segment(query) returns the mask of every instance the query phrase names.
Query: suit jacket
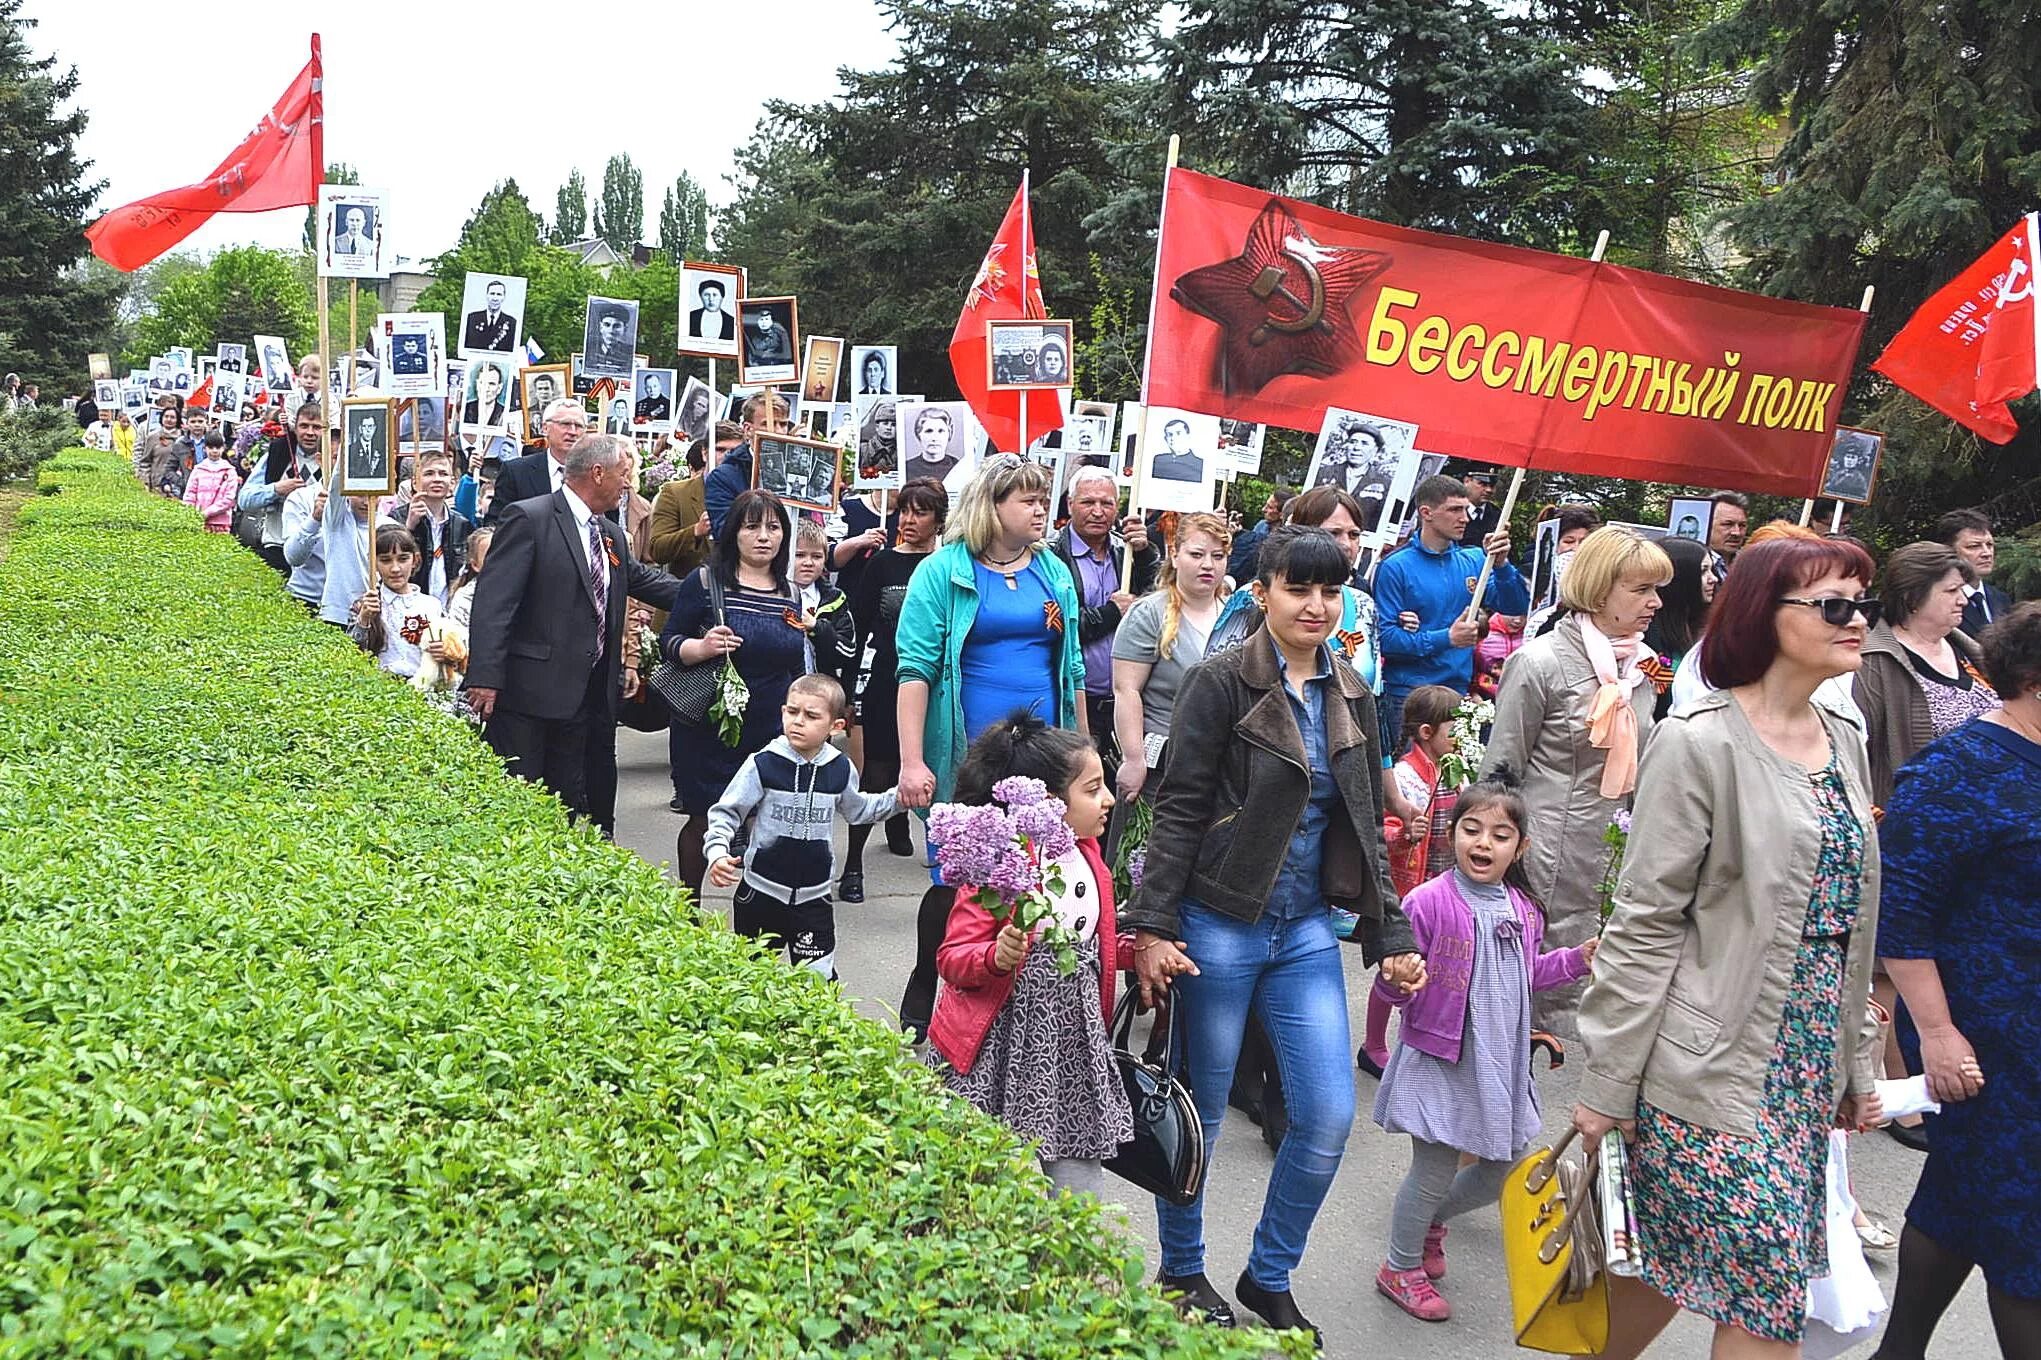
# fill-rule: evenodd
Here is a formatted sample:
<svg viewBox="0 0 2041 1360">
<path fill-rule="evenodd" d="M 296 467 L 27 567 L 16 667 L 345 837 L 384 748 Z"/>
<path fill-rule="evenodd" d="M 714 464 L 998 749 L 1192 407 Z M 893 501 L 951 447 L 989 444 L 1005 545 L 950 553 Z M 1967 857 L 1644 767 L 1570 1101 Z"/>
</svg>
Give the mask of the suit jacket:
<svg viewBox="0 0 2041 1360">
<path fill-rule="evenodd" d="M 1982 602 L 1978 595 L 1971 595 L 1966 601 L 1960 630 L 1974 640 L 1991 624 L 2006 615 L 2013 607 L 2013 602 L 2006 592 L 1986 581 L 1981 584 Z"/>
<path fill-rule="evenodd" d="M 696 308 L 690 312 L 688 334 L 692 337 L 704 339 L 728 341 L 734 338 L 734 321 L 732 315 L 727 311 L 720 313 L 717 324 L 707 335 L 703 331 L 705 309 Z"/>
<path fill-rule="evenodd" d="M 497 689 L 502 708 L 542 720 L 563 721 L 578 713 L 593 670 L 599 670 L 608 712 L 613 716 L 620 686 L 627 599 L 636 598 L 665 609 L 673 604 L 681 582 L 634 559 L 620 526 L 605 517 L 595 518 L 609 552 L 609 576 L 604 613 L 596 616 L 585 544 L 563 491 L 519 500 L 504 507 L 489 554 L 491 564 L 478 578 L 471 613 L 468 686 Z"/>
<path fill-rule="evenodd" d="M 499 312 L 492 325 L 487 309 L 466 315 L 461 346 L 466 349 L 508 352 L 514 348 L 516 320 L 507 313 Z"/>
<path fill-rule="evenodd" d="M 501 397 L 485 409 L 478 400 L 470 400 L 465 403 L 461 419 L 464 426 L 473 427 L 502 427 L 506 424 L 508 412 L 505 401 Z"/>
<path fill-rule="evenodd" d="M 549 451 L 541 450 L 506 461 L 499 470 L 490 510 L 484 518 L 484 525 L 495 525 L 512 505 L 524 500 L 553 494 L 554 489 L 548 467 Z"/>
</svg>

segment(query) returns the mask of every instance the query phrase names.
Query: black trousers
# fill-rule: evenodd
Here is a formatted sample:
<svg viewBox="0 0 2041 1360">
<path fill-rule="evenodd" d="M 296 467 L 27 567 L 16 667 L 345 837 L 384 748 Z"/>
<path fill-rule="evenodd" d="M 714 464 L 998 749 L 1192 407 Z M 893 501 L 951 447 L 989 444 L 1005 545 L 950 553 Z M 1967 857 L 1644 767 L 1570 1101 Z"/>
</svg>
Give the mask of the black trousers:
<svg viewBox="0 0 2041 1360">
<path fill-rule="evenodd" d="M 1117 749 L 1113 725 L 1115 703 L 1113 694 L 1095 695 L 1086 692 L 1084 698 L 1091 739 L 1109 776 L 1117 767 Z"/>
<path fill-rule="evenodd" d="M 499 704 L 484 728 L 485 741 L 505 760 L 513 776 L 545 785 L 575 815 L 595 823 L 606 837 L 613 837 L 616 788 L 615 720 L 606 695 L 607 667 L 593 667 L 576 713 L 565 719 L 542 719 Z"/>
<path fill-rule="evenodd" d="M 732 898 L 732 924 L 735 934 L 762 940 L 770 950 L 785 949 L 793 965 L 817 971 L 832 982 L 838 980 L 834 962 L 836 936 L 832 899 L 825 897 L 797 904 L 781 901 L 747 883 L 739 884 Z"/>
</svg>

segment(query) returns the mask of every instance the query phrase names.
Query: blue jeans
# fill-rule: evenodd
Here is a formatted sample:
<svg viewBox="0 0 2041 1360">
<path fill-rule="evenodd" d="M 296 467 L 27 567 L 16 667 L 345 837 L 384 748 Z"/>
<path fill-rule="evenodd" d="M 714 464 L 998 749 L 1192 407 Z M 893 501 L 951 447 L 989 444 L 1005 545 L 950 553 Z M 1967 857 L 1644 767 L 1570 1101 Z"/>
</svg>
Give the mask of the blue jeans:
<svg viewBox="0 0 2041 1360">
<path fill-rule="evenodd" d="M 1192 902 L 1181 906 L 1181 936 L 1200 973 L 1176 978 L 1170 990 L 1180 1006 L 1182 1061 L 1202 1122 L 1210 1185 L 1212 1152 L 1219 1133 L 1250 1007 L 1263 1022 L 1281 1074 L 1291 1123 L 1274 1163 L 1246 1269 L 1251 1279 L 1267 1291 L 1288 1290 L 1290 1273 L 1301 1260 L 1312 1223 L 1334 1180 L 1355 1115 L 1355 1087 L 1342 961 L 1327 911 L 1319 910 L 1297 919 L 1245 923 Z M 1157 1200 L 1163 1272 L 1179 1277 L 1204 1271 L 1203 1195 L 1183 1208 Z"/>
</svg>

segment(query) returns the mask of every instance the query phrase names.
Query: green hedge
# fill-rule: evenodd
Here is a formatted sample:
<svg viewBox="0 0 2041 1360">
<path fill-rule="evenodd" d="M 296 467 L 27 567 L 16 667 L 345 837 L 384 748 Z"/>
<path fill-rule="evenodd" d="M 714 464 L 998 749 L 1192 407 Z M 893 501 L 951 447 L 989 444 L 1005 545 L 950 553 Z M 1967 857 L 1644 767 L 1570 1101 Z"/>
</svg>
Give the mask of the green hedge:
<svg viewBox="0 0 2041 1360">
<path fill-rule="evenodd" d="M 860 1019 L 818 978 L 767 960 L 695 913 L 658 871 L 566 822 L 554 800 L 514 782 L 469 735 L 286 600 L 270 570 L 183 508 L 146 495 L 111 457 L 73 452 L 48 465 L 0 564 L 0 1356 L 1252 1355 L 1270 1336 L 1186 1328 L 1140 1280 L 1140 1261 L 1097 1210 L 1053 1201 L 1014 1138 L 941 1093 L 888 1030 Z"/>
</svg>

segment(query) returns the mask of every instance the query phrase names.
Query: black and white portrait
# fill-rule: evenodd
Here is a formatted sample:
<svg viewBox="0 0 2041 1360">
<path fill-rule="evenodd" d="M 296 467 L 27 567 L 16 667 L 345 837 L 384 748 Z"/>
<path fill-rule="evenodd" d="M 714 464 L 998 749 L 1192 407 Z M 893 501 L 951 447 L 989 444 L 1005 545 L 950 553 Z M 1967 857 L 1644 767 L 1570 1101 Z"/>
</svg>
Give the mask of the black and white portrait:
<svg viewBox="0 0 2041 1360">
<path fill-rule="evenodd" d="M 522 277 L 468 272 L 464 281 L 459 352 L 464 356 L 483 353 L 515 353 L 519 348 L 528 281 Z"/>
<path fill-rule="evenodd" d="M 797 303 L 792 296 L 743 300 L 738 304 L 740 339 L 739 382 L 748 385 L 793 384 L 799 377 L 797 357 L 799 350 Z"/>
<path fill-rule="evenodd" d="M 1328 409 L 1306 478 L 1307 488 L 1331 484 L 1349 492 L 1360 502 L 1363 513 L 1362 531 L 1372 534 L 1382 527 L 1382 513 L 1397 477 L 1400 461 L 1416 440 L 1416 425 L 1332 407 Z"/>
<path fill-rule="evenodd" d="M 1838 426 L 1823 479 L 1821 494 L 1824 498 L 1861 505 L 1870 500 L 1884 439 L 1883 433 L 1854 427 Z"/>
<path fill-rule="evenodd" d="M 387 400 L 349 401 L 343 405 L 341 427 L 341 484 L 339 489 L 342 494 L 389 494 L 395 490 L 396 468 L 393 453 L 393 403 Z"/>
<path fill-rule="evenodd" d="M 987 323 L 987 341 L 990 387 L 995 390 L 1071 386 L 1072 323 L 1065 321 L 992 321 Z"/>
<path fill-rule="evenodd" d="M 1230 464 L 1232 472 L 1239 475 L 1254 475 L 1259 473 L 1267 426 L 1250 422 L 1222 418 L 1220 424 L 1220 450 Z"/>
<path fill-rule="evenodd" d="M 984 431 L 966 401 L 928 403 L 903 401 L 898 404 L 898 433 L 904 481 L 928 477 L 943 483 L 954 498 L 977 471 L 985 443 Z"/>
<path fill-rule="evenodd" d="M 222 369 L 217 369 L 213 377 L 212 410 L 215 416 L 224 421 L 237 422 L 241 419 L 242 405 L 244 398 L 244 380 L 242 375 Z"/>
<path fill-rule="evenodd" d="M 638 324 L 638 304 L 635 300 L 592 297 L 587 300 L 584 326 L 583 367 L 588 376 L 595 379 L 607 377 L 628 381 L 635 365 Z"/>
<path fill-rule="evenodd" d="M 1199 511 L 1213 508 L 1212 486 L 1220 467 L 1218 417 L 1157 406 L 1147 412 L 1146 451 L 1148 460 L 1139 505 L 1144 510 Z"/>
<path fill-rule="evenodd" d="M 417 398 L 403 403 L 399 406 L 398 425 L 399 452 L 405 454 L 443 450 L 446 446 L 446 402 L 444 398 Z"/>
<path fill-rule="evenodd" d="M 521 401 L 527 442 L 540 443 L 544 437 L 543 424 L 545 408 L 553 401 L 567 395 L 567 369 L 562 365 L 528 367 L 520 372 Z"/>
<path fill-rule="evenodd" d="M 378 278 L 385 277 L 384 246 L 386 231 L 385 197 L 379 192 L 354 186 L 322 185 L 319 192 L 318 273 L 326 277 Z"/>
<path fill-rule="evenodd" d="M 288 360 L 288 348 L 280 337 L 257 335 L 254 339 L 263 379 L 269 391 L 287 393 L 294 389 L 294 372 Z"/>
<path fill-rule="evenodd" d="M 627 396 L 618 396 L 609 401 L 605 408 L 601 432 L 606 434 L 630 436 L 633 432 L 632 400 Z"/>
<path fill-rule="evenodd" d="M 103 417 L 110 417 L 112 413 L 120 404 L 120 386 L 115 380 L 94 380 L 92 386 L 94 403 L 100 408 Z"/>
<path fill-rule="evenodd" d="M 1670 503 L 1667 528 L 1669 536 L 1687 539 L 1706 545 L 1714 507 L 1712 499 L 1704 497 L 1673 497 Z"/>
<path fill-rule="evenodd" d="M 495 427 L 504 425 L 509 412 L 510 370 L 508 362 L 490 358 L 478 358 L 469 363 L 464 389 L 460 420 L 463 427 Z"/>
<path fill-rule="evenodd" d="M 230 372 L 239 375 L 246 375 L 246 345 L 222 343 L 216 349 L 216 371 Z"/>
<path fill-rule="evenodd" d="M 837 509 L 836 487 L 839 451 L 825 441 L 794 436 L 762 434 L 753 435 L 755 452 L 753 463 L 754 485 L 773 492 L 792 507 L 827 511 Z"/>
<path fill-rule="evenodd" d="M 445 386 L 444 318 L 437 312 L 384 313 L 378 317 L 376 336 L 376 360 L 381 372 L 376 381 L 386 394 L 401 398 L 442 397 Z"/>
<path fill-rule="evenodd" d="M 739 354 L 737 305 L 744 295 L 746 281 L 744 269 L 687 262 L 679 273 L 679 352 L 686 354 L 716 358 L 735 358 Z"/>
<path fill-rule="evenodd" d="M 850 370 L 853 398 L 880 395 L 899 395 L 897 347 L 890 345 L 853 346 Z"/>
<path fill-rule="evenodd" d="M 681 395 L 675 425 L 677 432 L 691 444 L 699 444 L 708 439 L 715 419 L 716 393 L 700 379 L 690 376 Z"/>
<path fill-rule="evenodd" d="M 631 387 L 634 398 L 633 421 L 638 430 L 651 433 L 665 433 L 673 430 L 673 397 L 677 375 L 674 369 L 640 367 L 634 370 Z"/>
</svg>

